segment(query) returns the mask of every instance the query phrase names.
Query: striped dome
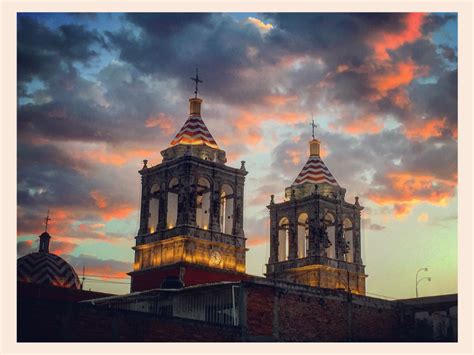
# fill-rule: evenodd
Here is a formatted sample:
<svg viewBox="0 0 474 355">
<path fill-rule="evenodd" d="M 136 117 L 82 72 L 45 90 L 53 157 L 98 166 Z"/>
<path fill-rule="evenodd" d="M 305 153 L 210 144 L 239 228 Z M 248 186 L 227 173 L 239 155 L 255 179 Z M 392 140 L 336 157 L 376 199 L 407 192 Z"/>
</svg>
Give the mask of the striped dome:
<svg viewBox="0 0 474 355">
<path fill-rule="evenodd" d="M 292 185 L 299 185 L 305 183 L 311 183 L 316 184 L 327 183 L 334 186 L 339 186 L 337 182 L 329 170 L 319 156 L 320 155 L 310 155 L 308 160 L 299 174 L 295 180 Z"/>
<path fill-rule="evenodd" d="M 218 146 L 201 117 L 199 114 L 190 114 L 187 120 L 183 126 L 179 131 L 171 143 L 171 147 L 179 144 L 190 145 L 205 145 L 219 150 Z"/>
<path fill-rule="evenodd" d="M 72 267 L 63 259 L 57 255 L 46 252 L 34 252 L 17 259 L 17 277 L 18 281 L 69 288 L 79 289 L 80 285 L 78 276 Z"/>
</svg>

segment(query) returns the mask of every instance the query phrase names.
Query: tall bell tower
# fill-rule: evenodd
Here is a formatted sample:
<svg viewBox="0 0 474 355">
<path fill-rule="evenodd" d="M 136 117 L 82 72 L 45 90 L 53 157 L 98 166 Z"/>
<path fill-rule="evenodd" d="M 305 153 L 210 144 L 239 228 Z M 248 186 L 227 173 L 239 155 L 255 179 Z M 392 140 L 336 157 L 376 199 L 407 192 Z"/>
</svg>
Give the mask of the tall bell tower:
<svg viewBox="0 0 474 355">
<path fill-rule="evenodd" d="M 365 267 L 362 262 L 361 253 L 360 214 L 362 210 L 357 196 L 353 204 L 345 201 L 346 190 L 339 185 L 320 157 L 320 141 L 314 138 L 314 123 L 313 126 L 313 138 L 309 144 L 310 152 L 308 160 L 292 185 L 286 188 L 284 202 L 275 203 L 273 194 L 268 208 L 270 212 L 270 256 L 266 270 L 266 277 L 325 288 L 342 288 L 358 294 L 365 294 Z"/>
<path fill-rule="evenodd" d="M 134 269 L 130 274 L 132 279 L 131 292 L 161 287 L 163 282 L 170 278 L 179 278 L 179 282 L 185 286 L 209 282 L 242 280 L 245 276 L 246 239 L 243 228 L 243 213 L 244 183 L 247 172 L 243 160 L 239 169 L 227 166 L 226 152 L 220 149 L 205 124 L 201 116 L 202 99 L 197 97 L 199 78 L 196 71 L 196 77 L 192 78 L 196 83 L 195 97 L 189 99 L 190 109 L 188 118 L 171 143 L 169 147 L 161 152 L 163 159 L 159 165 L 149 166 L 147 160 L 140 171 L 142 187 L 141 198 L 140 227 L 136 237 Z"/>
</svg>

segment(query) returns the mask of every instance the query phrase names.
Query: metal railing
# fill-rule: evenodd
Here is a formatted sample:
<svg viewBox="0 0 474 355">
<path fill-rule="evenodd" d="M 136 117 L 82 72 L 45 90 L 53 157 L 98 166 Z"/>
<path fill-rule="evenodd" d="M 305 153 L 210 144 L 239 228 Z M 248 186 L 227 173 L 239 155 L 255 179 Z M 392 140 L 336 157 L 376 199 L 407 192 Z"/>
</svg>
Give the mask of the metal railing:
<svg viewBox="0 0 474 355">
<path fill-rule="evenodd" d="M 205 290 L 194 289 L 182 290 L 160 290 L 150 295 L 144 294 L 133 295 L 100 300 L 95 300 L 93 304 L 104 307 L 149 313 L 161 317 L 169 317 L 189 319 L 211 323 L 232 326 L 239 326 L 239 286 L 231 284 L 229 284 L 224 287 L 213 288 Z"/>
</svg>

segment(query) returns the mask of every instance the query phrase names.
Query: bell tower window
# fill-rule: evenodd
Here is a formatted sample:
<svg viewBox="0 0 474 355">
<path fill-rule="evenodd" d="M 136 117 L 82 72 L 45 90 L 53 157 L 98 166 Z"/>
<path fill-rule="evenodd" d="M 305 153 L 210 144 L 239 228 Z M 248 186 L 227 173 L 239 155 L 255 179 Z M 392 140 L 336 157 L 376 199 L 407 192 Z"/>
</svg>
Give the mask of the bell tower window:
<svg viewBox="0 0 474 355">
<path fill-rule="evenodd" d="M 156 230 L 159 218 L 159 186 L 158 184 L 154 184 L 151 189 L 150 191 L 149 200 L 149 212 L 148 225 L 149 233 L 154 233 Z"/>
<path fill-rule="evenodd" d="M 234 198 L 233 191 L 232 187 L 227 184 L 223 184 L 221 191 L 220 210 L 220 224 L 221 232 L 227 234 L 233 234 L 234 205 Z"/>
<path fill-rule="evenodd" d="M 168 188 L 168 192 L 167 215 L 167 225 L 168 229 L 174 228 L 176 225 L 178 209 L 179 182 L 177 178 L 172 178 L 169 184 Z"/>
<path fill-rule="evenodd" d="M 210 199 L 211 195 L 210 184 L 208 180 L 204 178 L 200 178 L 198 181 L 196 195 L 196 224 L 198 228 L 208 229 L 209 225 L 210 205 Z"/>
</svg>

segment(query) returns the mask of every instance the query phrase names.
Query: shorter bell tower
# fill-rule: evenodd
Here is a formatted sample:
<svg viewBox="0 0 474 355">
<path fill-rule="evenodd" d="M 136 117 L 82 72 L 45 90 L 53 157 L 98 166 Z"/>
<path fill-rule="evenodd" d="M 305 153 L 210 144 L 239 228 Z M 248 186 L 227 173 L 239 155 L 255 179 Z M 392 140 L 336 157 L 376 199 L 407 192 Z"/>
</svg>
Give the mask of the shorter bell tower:
<svg viewBox="0 0 474 355">
<path fill-rule="evenodd" d="M 362 262 L 361 253 L 360 215 L 363 208 L 356 197 L 354 204 L 345 201 L 346 190 L 339 185 L 320 157 L 320 143 L 313 135 L 313 139 L 309 143 L 309 158 L 292 185 L 286 188 L 284 202 L 275 203 L 273 194 L 270 203 L 267 207 L 270 212 L 270 256 L 266 270 L 266 277 L 313 286 L 336 289 L 342 288 L 357 294 L 365 294 L 365 267 Z"/>
<path fill-rule="evenodd" d="M 132 280 L 131 291 L 135 291 L 163 287 L 163 282 L 172 278 L 179 279 L 183 286 L 212 282 L 241 280 L 245 275 L 246 240 L 243 229 L 244 183 L 247 174 L 244 161 L 239 169 L 227 166 L 226 152 L 220 149 L 202 119 L 201 114 L 202 99 L 197 97 L 197 84 L 201 81 L 196 74 L 196 88 L 195 97 L 189 99 L 190 112 L 188 118 L 171 143 L 169 147 L 161 152 L 163 160 L 159 165 L 149 166 L 147 160 L 140 171 L 142 188 L 141 199 L 140 228 L 136 237 L 134 270 L 130 273 Z"/>
</svg>

